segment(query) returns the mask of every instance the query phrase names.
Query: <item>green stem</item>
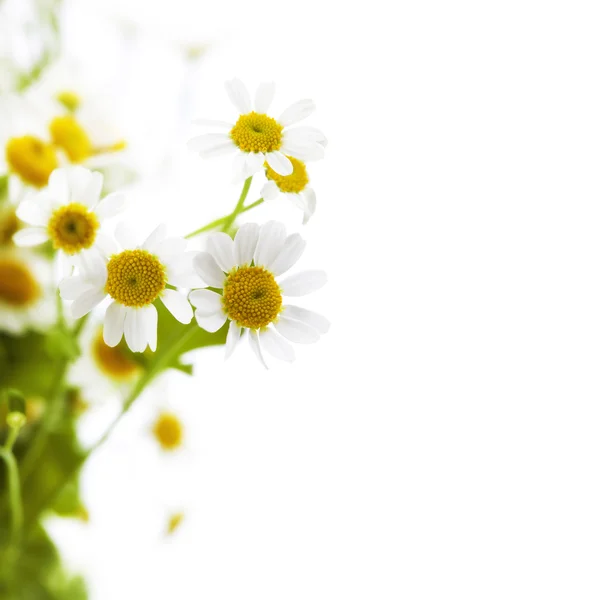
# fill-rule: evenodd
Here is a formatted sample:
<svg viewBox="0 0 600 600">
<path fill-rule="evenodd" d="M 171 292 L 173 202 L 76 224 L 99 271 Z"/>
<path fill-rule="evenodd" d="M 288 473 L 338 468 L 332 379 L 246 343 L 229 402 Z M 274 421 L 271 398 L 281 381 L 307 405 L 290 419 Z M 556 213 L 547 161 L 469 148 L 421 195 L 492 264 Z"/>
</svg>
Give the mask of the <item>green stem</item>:
<svg viewBox="0 0 600 600">
<path fill-rule="evenodd" d="M 17 462 L 12 452 L 11 448 L 14 440 L 11 441 L 10 446 L 8 440 L 4 447 L 0 449 L 0 456 L 4 459 L 7 469 L 7 482 L 9 502 L 12 520 L 11 523 L 11 536 L 13 546 L 17 546 L 20 542 L 21 534 L 23 523 L 23 509 L 19 474 Z M 18 429 L 14 428 L 11 432 L 18 434 Z"/>
<path fill-rule="evenodd" d="M 76 339 L 78 338 L 82 330 L 90 315 L 90 312 L 79 319 L 73 329 L 73 334 Z"/>
<path fill-rule="evenodd" d="M 233 211 L 229 214 L 223 217 L 221 217 L 202 227 L 186 235 L 185 238 L 188 239 L 207 231 L 220 227 L 222 231 L 227 232 L 227 231 L 239 213 L 240 214 L 261 203 L 257 202 L 247 208 L 243 206 L 249 191 L 252 180 L 252 176 L 245 180 L 243 188 L 237 203 Z"/>
<path fill-rule="evenodd" d="M 125 400 L 121 411 L 105 432 L 83 455 L 68 472 L 57 488 L 40 504 L 40 508 L 28 520 L 28 532 L 46 508 L 52 506 L 66 485 L 82 468 L 93 453 L 107 441 L 114 429 L 131 408 L 135 401 L 158 373 L 168 366 L 197 330 L 197 326 L 193 321 L 183 335 L 178 334 L 169 340 L 168 349 L 156 357 L 155 361 L 149 365 L 145 373 L 138 381 Z"/>
<path fill-rule="evenodd" d="M 222 231 L 227 233 L 232 224 L 234 223 L 235 219 L 242 209 L 252 182 L 252 176 L 251 176 L 245 180 L 243 188 L 238 201 L 233 211 L 227 218 L 224 222 L 221 228 Z"/>
<path fill-rule="evenodd" d="M 47 400 L 46 410 L 38 432 L 27 452 L 22 462 L 21 475 L 24 486 L 32 472 L 45 448 L 49 436 L 57 421 L 60 417 L 61 411 L 64 407 L 63 399 L 64 397 L 64 381 L 69 363 L 68 358 L 63 358 L 58 365 L 54 380 L 49 394 Z"/>
<path fill-rule="evenodd" d="M 205 232 L 214 229 L 221 226 L 231 215 L 227 215 L 217 219 L 197 230 L 191 233 L 186 235 L 185 238 L 188 239 Z M 256 207 L 264 202 L 264 198 L 260 198 L 249 205 L 243 207 L 238 211 L 237 215 L 242 214 Z"/>
<path fill-rule="evenodd" d="M 19 428 L 15 427 L 10 427 L 8 435 L 4 445 L 5 450 L 12 452 L 12 448 L 18 436 L 19 432 Z"/>
</svg>

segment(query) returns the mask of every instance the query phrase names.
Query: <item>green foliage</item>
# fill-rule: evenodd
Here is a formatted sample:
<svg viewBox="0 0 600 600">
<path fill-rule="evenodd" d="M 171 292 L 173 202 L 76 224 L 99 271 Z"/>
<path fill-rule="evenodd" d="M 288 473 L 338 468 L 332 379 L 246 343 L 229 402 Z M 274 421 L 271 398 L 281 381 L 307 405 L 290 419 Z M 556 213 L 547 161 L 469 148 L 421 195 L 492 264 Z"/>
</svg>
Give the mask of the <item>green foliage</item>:
<svg viewBox="0 0 600 600">
<path fill-rule="evenodd" d="M 22 336 L 16 337 L 0 333 L 0 387 L 10 387 L 19 389 L 26 397 L 33 396 L 47 397 L 53 382 L 57 368 L 63 359 L 60 354 L 53 354 L 52 347 L 48 348 L 47 336 L 36 333 L 29 333 Z"/>
<path fill-rule="evenodd" d="M 85 585 L 82 578 L 70 576 L 65 570 L 61 562 L 57 549 L 45 531 L 39 525 L 25 538 L 20 554 L 17 559 L 12 548 L 0 549 L 0 599 L 5 600 L 84 600 L 88 597 Z"/>
</svg>

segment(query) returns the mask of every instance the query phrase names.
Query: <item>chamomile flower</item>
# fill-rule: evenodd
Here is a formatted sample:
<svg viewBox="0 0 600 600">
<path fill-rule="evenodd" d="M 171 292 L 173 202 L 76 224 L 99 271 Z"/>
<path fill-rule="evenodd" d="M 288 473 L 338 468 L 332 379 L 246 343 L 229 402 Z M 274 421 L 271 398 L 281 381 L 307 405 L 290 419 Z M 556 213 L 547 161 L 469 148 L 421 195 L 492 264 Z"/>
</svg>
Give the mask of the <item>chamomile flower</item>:
<svg viewBox="0 0 600 600">
<path fill-rule="evenodd" d="M 303 161 L 292 157 L 289 157 L 293 167 L 293 171 L 290 175 L 284 176 L 277 173 L 267 165 L 265 171 L 266 176 L 268 181 L 264 185 L 261 191 L 261 196 L 267 201 L 272 201 L 277 199 L 281 196 L 288 199 L 296 206 L 302 210 L 304 215 L 302 224 L 306 224 L 315 211 L 316 207 L 316 195 L 313 189 L 309 185 L 309 180 L 306 167 Z"/>
<path fill-rule="evenodd" d="M 104 340 L 102 326 L 95 322 L 85 327 L 82 332 L 80 341 L 81 355 L 71 368 L 68 375 L 68 382 L 80 389 L 82 397 L 95 404 L 99 403 L 117 393 L 124 392 L 136 382 L 143 370 L 142 366 L 134 360 L 129 350 L 123 341 L 114 347 L 108 346 Z"/>
<path fill-rule="evenodd" d="M 97 134 L 92 137 L 91 126 L 84 126 L 79 115 L 69 112 L 65 112 L 63 103 L 50 98 L 39 98 L 34 95 L 22 96 L 8 94 L 0 100 L 0 112 L 3 118 L 0 128 L 0 175 L 8 174 L 26 188 L 44 188 L 48 183 L 52 171 L 58 167 L 73 164 L 99 168 L 115 162 L 115 155 L 125 148 L 125 142 L 121 140 L 109 143 L 104 140 L 100 141 Z"/>
<path fill-rule="evenodd" d="M 154 302 L 159 299 L 179 322 L 190 323 L 193 312 L 187 300 L 179 291 L 168 288 L 167 284 L 191 288 L 196 277 L 188 274 L 188 264 L 193 253 L 185 253 L 186 241 L 181 237 L 166 238 L 166 226 L 160 224 L 141 245 L 137 245 L 126 228 L 118 227 L 116 231 L 117 242 L 107 257 L 96 255 L 81 268 L 80 274 L 63 279 L 59 286 L 61 296 L 65 299 L 74 301 L 71 307 L 73 318 L 80 318 L 96 307 L 107 297 L 111 300 L 104 319 L 103 337 L 106 344 L 111 347 L 117 346 L 124 335 L 128 346 L 133 352 L 143 352 L 148 345 L 155 352 L 157 341 L 157 312 Z"/>
<path fill-rule="evenodd" d="M 195 315 L 198 325 L 209 332 L 215 332 L 229 320 L 229 329 L 226 342 L 226 358 L 232 354 L 244 329 L 248 329 L 250 345 L 262 364 L 266 366 L 262 353 L 262 349 L 277 358 L 292 362 L 296 356 L 288 340 L 297 343 L 314 343 L 329 329 L 329 322 L 321 315 L 297 306 L 284 304 L 284 296 L 301 296 L 317 290 L 327 282 L 324 271 L 305 271 L 278 281 L 297 261 L 304 251 L 306 243 L 298 234 L 287 235 L 283 224 L 272 221 L 261 226 L 251 223 L 242 225 L 233 240 L 224 233 L 214 233 L 207 241 L 208 252 L 198 253 L 193 262 L 198 274 L 208 286 L 219 289 L 220 293 L 205 289 L 193 290 L 188 297 L 196 308 Z"/>
<path fill-rule="evenodd" d="M 292 174 L 293 166 L 289 157 L 305 160 L 322 158 L 324 154 L 323 133 L 311 127 L 288 127 L 308 117 L 314 111 L 315 106 L 312 100 L 301 100 L 290 106 L 276 119 L 266 114 L 271 104 L 275 89 L 274 83 L 261 83 L 257 90 L 253 105 L 247 87 L 238 79 L 233 79 L 225 84 L 228 95 L 240 115 L 235 123 L 198 119 L 195 124 L 217 128 L 220 132 L 201 135 L 190 140 L 187 146 L 193 151 L 197 151 L 203 158 L 224 154 L 235 153 L 234 164 L 234 175 L 236 179 L 244 179 L 251 176 L 261 169 L 265 161 L 274 172 L 284 176 Z"/>
<path fill-rule="evenodd" d="M 5 331 L 12 334 L 21 334 L 28 330 L 45 331 L 55 322 L 56 314 L 56 299 L 53 278 L 52 263 L 46 259 L 29 251 L 13 248 L 0 252 L 0 331 Z"/>
<path fill-rule="evenodd" d="M 50 240 L 56 250 L 70 257 L 88 252 L 94 249 L 106 253 L 112 248 L 112 242 L 100 229 L 103 222 L 119 213 L 124 207 L 125 202 L 122 194 L 112 194 L 101 199 L 103 175 L 78 166 L 56 169 L 51 175 L 47 188 L 31 195 L 18 206 L 17 217 L 31 226 L 19 230 L 13 237 L 15 244 L 22 246 L 35 246 Z"/>
</svg>

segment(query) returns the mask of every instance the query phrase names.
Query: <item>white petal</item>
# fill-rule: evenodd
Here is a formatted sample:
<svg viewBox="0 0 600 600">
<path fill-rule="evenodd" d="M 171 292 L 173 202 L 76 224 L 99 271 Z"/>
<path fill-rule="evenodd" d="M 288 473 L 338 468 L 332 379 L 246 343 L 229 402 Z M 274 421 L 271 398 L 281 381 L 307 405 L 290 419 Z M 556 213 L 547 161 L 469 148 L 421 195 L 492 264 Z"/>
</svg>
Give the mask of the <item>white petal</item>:
<svg viewBox="0 0 600 600">
<path fill-rule="evenodd" d="M 199 118 L 193 120 L 192 123 L 196 125 L 212 127 L 229 131 L 233 126 L 232 124 L 224 121 Z"/>
<path fill-rule="evenodd" d="M 117 243 L 109 236 L 103 233 L 98 233 L 96 236 L 95 245 L 107 258 L 113 254 L 118 253 L 119 249 Z"/>
<path fill-rule="evenodd" d="M 284 142 L 281 149 L 284 153 L 288 155 L 303 161 L 303 162 L 320 160 L 323 159 L 325 154 L 324 147 L 320 144 L 316 142 L 308 145 L 295 144 L 290 142 Z"/>
<path fill-rule="evenodd" d="M 313 215 L 316 209 L 316 195 L 313 189 L 309 187 L 306 187 L 301 195 L 303 197 L 304 205 L 304 211 L 303 224 L 305 225 Z"/>
<path fill-rule="evenodd" d="M 246 170 L 246 153 L 242 152 L 238 152 L 235 156 L 232 163 L 233 177 L 233 182 L 238 183 L 247 179 Z"/>
<path fill-rule="evenodd" d="M 189 295 L 189 300 L 194 307 L 196 307 L 196 314 L 200 314 L 202 316 L 208 316 L 222 312 L 222 296 L 210 290 L 204 289 L 193 290 Z"/>
<path fill-rule="evenodd" d="M 258 152 L 260 153 L 246 153 L 245 169 L 244 170 L 246 178 L 251 176 L 258 172 L 263 166 L 265 161 L 265 154 Z"/>
<path fill-rule="evenodd" d="M 271 180 L 266 182 L 261 190 L 261 197 L 266 201 L 272 201 L 278 198 L 280 194 L 279 188 L 275 182 Z"/>
<path fill-rule="evenodd" d="M 282 153 L 278 151 L 274 151 L 266 154 L 265 158 L 270 167 L 277 173 L 280 175 L 285 176 L 291 175 L 293 172 L 293 166 L 290 160 Z"/>
<path fill-rule="evenodd" d="M 67 175 L 67 168 L 54 169 L 49 178 L 48 185 L 48 189 L 52 196 L 55 203 L 61 205 L 69 202 L 70 187 Z"/>
<path fill-rule="evenodd" d="M 183 260 L 186 254 L 185 250 L 187 242 L 184 238 L 178 237 L 172 237 L 165 239 L 154 246 L 153 253 L 155 253 L 163 263 L 167 263 L 173 260 Z"/>
<path fill-rule="evenodd" d="M 13 236 L 14 243 L 18 246 L 33 246 L 41 244 L 48 241 L 49 237 L 45 228 L 31 227 L 32 228 L 27 228 L 17 231 Z"/>
<path fill-rule="evenodd" d="M 285 127 L 289 126 L 306 118 L 312 114 L 316 107 L 313 101 L 309 99 L 305 99 L 297 102 L 288 107 L 281 115 L 278 120 Z"/>
<path fill-rule="evenodd" d="M 190 322 L 193 316 L 193 311 L 186 297 L 182 294 L 174 290 L 169 289 L 165 289 L 161 295 L 161 299 L 164 305 L 179 322 L 186 324 Z"/>
<path fill-rule="evenodd" d="M 144 350 L 147 344 L 152 352 L 155 352 L 157 347 L 157 337 L 158 315 L 156 307 L 152 304 L 140 309 L 141 315 L 141 323 L 143 330 Z"/>
<path fill-rule="evenodd" d="M 257 88 L 254 107 L 256 112 L 265 114 L 268 111 L 273 99 L 275 91 L 275 82 L 262 82 Z"/>
<path fill-rule="evenodd" d="M 228 134 L 217 133 L 206 134 L 190 139 L 187 144 L 188 149 L 194 152 L 198 152 L 203 158 L 207 158 L 227 154 L 236 150 L 237 148 Z"/>
<path fill-rule="evenodd" d="M 167 230 L 166 226 L 163 222 L 156 227 L 143 243 L 141 247 L 146 250 L 150 252 L 154 253 L 157 245 L 165 239 Z"/>
<path fill-rule="evenodd" d="M 274 221 L 269 221 L 263 225 L 260 229 L 258 241 L 254 257 L 255 263 L 260 266 L 264 266 L 268 268 L 273 261 L 277 258 L 285 242 L 286 236 L 285 226 L 282 223 Z"/>
<path fill-rule="evenodd" d="M 210 235 L 207 241 L 207 250 L 211 253 L 221 270 L 228 273 L 235 265 L 233 250 L 233 241 L 230 236 L 223 232 L 218 232 Z"/>
<path fill-rule="evenodd" d="M 288 129 L 287 128 L 283 135 L 284 141 L 288 141 L 300 145 L 310 145 L 317 143 L 323 147 L 327 145 L 327 141 L 323 133 L 319 130 L 313 127 L 303 126 Z"/>
<path fill-rule="evenodd" d="M 199 252 L 193 260 L 193 265 L 195 270 L 205 283 L 211 287 L 222 288 L 224 283 L 225 275 L 221 269 L 220 269 L 212 255 L 207 252 Z"/>
<path fill-rule="evenodd" d="M 265 361 L 261 350 L 257 332 L 253 330 L 249 330 L 249 343 L 251 348 L 263 366 L 267 369 L 269 369 Z"/>
<path fill-rule="evenodd" d="M 62 299 L 69 300 L 74 300 L 90 289 L 98 289 L 89 280 L 81 276 L 75 276 L 71 277 L 67 277 L 61 280 L 59 284 L 59 292 Z"/>
<path fill-rule="evenodd" d="M 229 329 L 227 335 L 226 342 L 225 359 L 229 358 L 233 353 L 240 339 L 241 333 L 241 328 L 234 322 L 230 320 Z"/>
<path fill-rule="evenodd" d="M 41 193 L 31 199 L 21 202 L 18 206 L 16 213 L 19 219 L 31 225 L 39 227 L 45 227 L 50 219 L 51 213 L 50 208 L 47 202 L 40 201 Z"/>
<path fill-rule="evenodd" d="M 107 274 L 107 266 L 106 257 L 103 257 L 99 251 L 83 251 L 73 257 L 78 267 L 87 279 L 91 281 L 96 287 L 104 287 L 106 282 Z"/>
<path fill-rule="evenodd" d="M 195 271 L 191 270 L 189 272 L 183 271 L 171 272 L 167 272 L 167 279 L 168 283 L 176 287 L 189 289 L 200 288 L 206 284 L 197 274 Z"/>
<path fill-rule="evenodd" d="M 135 235 L 132 230 L 128 224 L 124 222 L 120 222 L 116 227 L 114 233 L 116 240 L 120 246 L 124 249 L 131 249 L 137 247 L 137 240 Z"/>
<path fill-rule="evenodd" d="M 302 296 L 313 292 L 321 288 L 327 281 L 327 276 L 325 272 L 320 270 L 311 270 L 298 273 L 288 277 L 279 283 L 281 289 L 284 295 L 291 296 Z"/>
<path fill-rule="evenodd" d="M 228 95 L 231 101 L 239 112 L 242 114 L 250 113 L 252 109 L 250 97 L 249 93 L 246 87 L 239 79 L 236 78 L 226 82 L 225 87 Z"/>
<path fill-rule="evenodd" d="M 295 359 L 295 352 L 292 346 L 272 329 L 269 328 L 260 332 L 260 340 L 261 346 L 275 358 L 289 362 L 293 362 Z"/>
<path fill-rule="evenodd" d="M 206 316 L 200 314 L 196 311 L 195 317 L 197 322 L 200 327 L 209 332 L 213 333 L 219 330 L 223 326 L 227 319 L 225 314 L 221 312 Z"/>
<path fill-rule="evenodd" d="M 112 302 L 107 309 L 105 316 L 103 328 L 103 337 L 106 344 L 111 347 L 118 345 L 122 338 L 124 330 L 124 323 L 126 311 L 126 307 L 116 302 Z"/>
<path fill-rule="evenodd" d="M 69 202 L 76 203 L 80 203 L 91 208 L 97 201 L 96 197 L 93 202 L 89 202 L 93 192 L 97 189 L 97 178 L 93 177 L 91 171 L 79 165 L 67 167 L 65 170 L 66 177 L 68 184 L 69 198 Z M 88 194 L 88 187 L 91 192 Z"/>
<path fill-rule="evenodd" d="M 282 315 L 274 325 L 278 332 L 289 340 L 296 343 L 313 343 L 319 340 L 320 336 L 319 332 L 314 328 L 302 322 L 289 319 Z"/>
<path fill-rule="evenodd" d="M 236 234 L 234 242 L 234 256 L 235 264 L 240 265 L 250 264 L 253 259 L 259 235 L 259 226 L 255 223 L 246 223 L 240 227 Z"/>
<path fill-rule="evenodd" d="M 139 314 L 138 309 L 132 308 L 127 308 L 124 323 L 124 333 L 127 344 L 133 352 L 140 352 L 145 349 L 145 345 L 141 348 L 142 340 L 141 342 L 142 335 L 141 326 L 142 324 L 138 322 Z"/>
<path fill-rule="evenodd" d="M 318 313 L 293 305 L 285 305 L 283 313 L 287 318 L 305 323 L 315 329 L 320 333 L 323 334 L 327 333 L 330 327 L 330 323 L 328 319 Z"/>
<path fill-rule="evenodd" d="M 89 175 L 87 184 L 82 191 L 83 203 L 90 207 L 94 207 L 99 201 L 101 194 L 103 183 L 103 175 L 99 172 L 94 172 L 88 171 Z"/>
<path fill-rule="evenodd" d="M 71 311 L 73 318 L 77 319 L 82 317 L 88 313 L 98 305 L 107 296 L 103 288 L 99 289 L 94 287 L 83 292 L 71 305 Z"/>
<path fill-rule="evenodd" d="M 296 263 L 303 253 L 306 247 L 306 242 L 299 234 L 295 233 L 289 236 L 288 236 L 279 254 L 271 264 L 269 268 L 274 275 L 278 276 L 284 273 L 292 267 Z"/>
<path fill-rule="evenodd" d="M 94 212 L 96 213 L 101 220 L 107 219 L 117 215 L 125 209 L 125 195 L 121 193 L 113 193 L 108 195 L 103 199 L 99 203 L 96 207 Z"/>
</svg>

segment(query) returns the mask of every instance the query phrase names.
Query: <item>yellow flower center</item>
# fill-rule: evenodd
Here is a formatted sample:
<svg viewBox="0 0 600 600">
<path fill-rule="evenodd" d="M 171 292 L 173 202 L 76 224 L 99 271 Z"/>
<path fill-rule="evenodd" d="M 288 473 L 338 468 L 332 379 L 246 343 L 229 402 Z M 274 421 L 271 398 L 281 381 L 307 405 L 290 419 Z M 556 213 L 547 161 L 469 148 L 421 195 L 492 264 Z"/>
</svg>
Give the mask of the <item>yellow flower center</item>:
<svg viewBox="0 0 600 600">
<path fill-rule="evenodd" d="M 9 207 L 4 210 L 0 209 L 0 246 L 11 244 L 13 235 L 19 230 L 19 221 L 16 215 L 15 209 L 13 207 Z"/>
<path fill-rule="evenodd" d="M 253 111 L 239 117 L 237 122 L 231 130 L 230 135 L 235 144 L 244 152 L 262 152 L 266 153 L 280 149 L 282 142 L 282 134 L 283 126 L 279 124 L 276 120 L 264 114 L 260 114 Z"/>
<path fill-rule="evenodd" d="M 177 416 L 171 413 L 163 412 L 158 417 L 153 426 L 152 431 L 155 438 L 163 449 L 170 451 L 176 449 L 181 445 L 183 437 L 183 426 Z"/>
<path fill-rule="evenodd" d="M 166 287 L 166 277 L 165 268 L 157 258 L 145 250 L 137 249 L 135 250 L 127 250 L 112 256 L 107 265 L 107 278 L 105 290 L 111 297 L 121 304 L 130 307 L 141 307 L 151 304 Z"/>
<path fill-rule="evenodd" d="M 24 308 L 32 304 L 40 297 L 41 291 L 39 286 L 35 278 L 28 268 L 26 264 L 13 258 L 0 258 L 0 301 L 14 307 Z"/>
<path fill-rule="evenodd" d="M 293 172 L 287 176 L 283 176 L 277 173 L 266 163 L 266 174 L 267 178 L 275 182 L 282 193 L 299 193 L 308 185 L 309 180 L 305 164 L 301 161 L 293 157 L 289 156 L 287 158 L 290 160 L 293 166 Z"/>
<path fill-rule="evenodd" d="M 179 527 L 184 519 L 184 514 L 181 512 L 175 513 L 170 516 L 167 523 L 166 535 L 172 535 Z"/>
<path fill-rule="evenodd" d="M 99 227 L 99 222 L 95 214 L 79 203 L 71 203 L 55 210 L 50 218 L 47 229 L 55 249 L 59 249 L 68 254 L 74 254 L 92 246 L 96 238 L 96 234 Z"/>
<path fill-rule="evenodd" d="M 262 267 L 242 267 L 229 273 L 224 285 L 223 296 L 223 304 L 226 314 L 240 326 L 255 329 L 265 327 L 276 319 L 282 307 L 282 298 L 281 291 L 272 274 Z"/>
<path fill-rule="evenodd" d="M 51 122 L 49 127 L 52 139 L 55 145 L 63 149 L 72 163 L 79 163 L 85 160 L 94 154 L 93 147 L 91 142 L 86 132 L 72 115 L 66 115 L 54 118 Z"/>
<path fill-rule="evenodd" d="M 81 99 L 75 92 L 68 90 L 63 90 L 56 95 L 56 99 L 68 110 L 72 112 L 76 111 L 81 103 Z"/>
<path fill-rule="evenodd" d="M 100 330 L 92 342 L 92 355 L 98 367 L 102 373 L 110 378 L 119 382 L 129 381 L 138 374 L 141 368 L 139 364 L 132 359 L 130 354 L 123 343 L 113 347 L 108 346 L 104 341 L 102 330 Z"/>
<path fill-rule="evenodd" d="M 6 148 L 6 159 L 10 170 L 17 174 L 24 182 L 39 188 L 46 186 L 50 175 L 54 169 L 58 167 L 58 162 L 55 150 L 52 146 L 31 135 L 27 135 L 19 138 L 11 138 L 8 142 Z"/>
</svg>

